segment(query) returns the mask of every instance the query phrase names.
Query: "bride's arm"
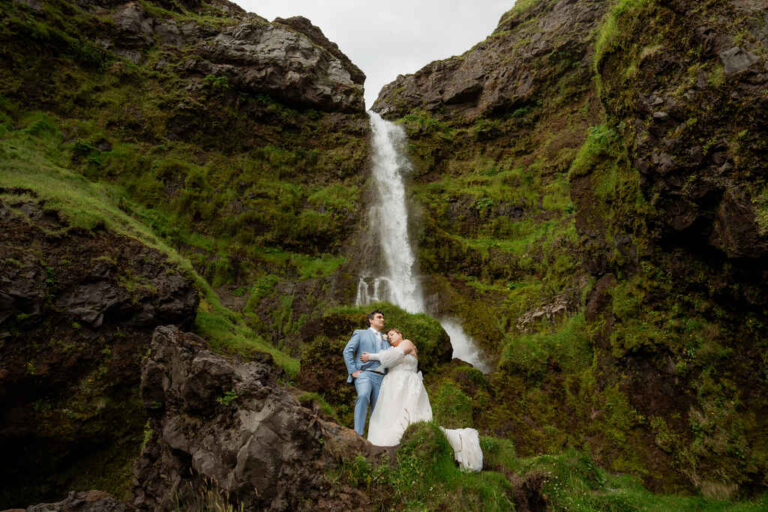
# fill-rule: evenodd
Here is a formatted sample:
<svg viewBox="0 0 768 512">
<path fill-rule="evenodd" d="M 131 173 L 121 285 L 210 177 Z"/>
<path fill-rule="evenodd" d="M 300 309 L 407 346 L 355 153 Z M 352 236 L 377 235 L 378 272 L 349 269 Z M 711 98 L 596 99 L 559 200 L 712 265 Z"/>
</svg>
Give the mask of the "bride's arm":
<svg viewBox="0 0 768 512">
<path fill-rule="evenodd" d="M 411 354 L 415 357 L 418 357 L 418 353 L 417 349 L 415 345 L 411 340 L 406 339 L 401 342 L 400 347 L 402 347 L 404 354 Z"/>
<path fill-rule="evenodd" d="M 405 353 L 402 348 L 398 346 L 376 353 L 368 353 L 368 359 L 379 361 L 383 367 L 388 368 L 395 366 L 401 362 L 405 355 Z"/>
</svg>

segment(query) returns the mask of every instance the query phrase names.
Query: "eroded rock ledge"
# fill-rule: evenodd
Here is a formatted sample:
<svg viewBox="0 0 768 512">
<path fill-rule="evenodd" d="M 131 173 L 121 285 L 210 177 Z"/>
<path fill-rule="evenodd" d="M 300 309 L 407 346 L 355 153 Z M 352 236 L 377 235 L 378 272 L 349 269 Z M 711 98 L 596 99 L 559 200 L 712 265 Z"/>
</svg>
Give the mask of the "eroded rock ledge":
<svg viewBox="0 0 768 512">
<path fill-rule="evenodd" d="M 398 118 L 416 109 L 423 109 L 435 115 L 449 117 L 461 116 L 471 119 L 502 113 L 510 113 L 538 100 L 541 96 L 549 92 L 548 85 L 553 84 L 563 73 L 585 73 L 588 81 L 588 66 L 592 52 L 590 34 L 596 29 L 607 7 L 605 2 L 563 0 L 550 7 L 549 2 L 542 2 L 523 10 L 511 10 L 503 16 L 494 32 L 485 40 L 460 56 L 433 62 L 413 74 L 401 75 L 394 81 L 384 86 L 373 106 L 373 110 L 388 118 Z"/>
<path fill-rule="evenodd" d="M 245 510 L 347 510 L 366 505 L 367 497 L 352 489 L 334 487 L 334 498 L 326 503 L 331 485 L 326 479 L 327 472 L 341 461 L 362 454 L 373 458 L 384 451 L 369 444 L 350 429 L 322 420 L 311 409 L 303 407 L 276 379 L 276 374 L 270 366 L 257 362 L 240 362 L 209 352 L 203 339 L 174 327 L 160 327 L 154 332 L 150 354 L 143 367 L 141 390 L 143 401 L 150 415 L 151 434 L 142 455 L 136 464 L 133 505 L 142 510 L 177 510 L 177 503 L 193 503 L 210 490 L 243 506 Z"/>
<path fill-rule="evenodd" d="M 267 94 L 290 105 L 315 108 L 326 111 L 364 112 L 363 85 L 366 76 L 331 42 L 325 37 L 320 29 L 303 17 L 276 20 L 273 24 L 255 14 L 246 13 L 232 3 L 222 1 L 216 4 L 221 13 L 229 17 L 229 23 L 224 26 L 212 26 L 192 21 L 177 21 L 170 17 L 157 18 L 147 11 L 137 2 L 129 2 L 119 5 L 113 10 L 96 7 L 96 11 L 106 11 L 112 20 L 114 29 L 101 34 L 96 41 L 98 45 L 136 63 L 146 60 L 146 51 L 156 45 L 168 48 L 176 48 L 186 54 L 186 58 L 175 66 L 175 71 L 187 76 L 201 78 L 209 76 L 227 79 L 229 83 L 249 94 Z M 160 61 L 157 66 L 162 67 L 169 63 Z"/>
</svg>

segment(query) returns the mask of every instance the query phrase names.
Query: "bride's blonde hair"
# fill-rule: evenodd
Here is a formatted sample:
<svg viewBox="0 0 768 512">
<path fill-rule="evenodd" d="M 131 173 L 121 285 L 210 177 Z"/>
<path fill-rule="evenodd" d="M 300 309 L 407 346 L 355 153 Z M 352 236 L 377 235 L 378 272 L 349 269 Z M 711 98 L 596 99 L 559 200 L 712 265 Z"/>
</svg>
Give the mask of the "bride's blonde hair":
<svg viewBox="0 0 768 512">
<path fill-rule="evenodd" d="M 395 332 L 399 334 L 400 334 L 401 337 L 404 338 L 404 336 L 402 332 L 398 329 L 394 328 L 392 328 L 388 330 L 387 333 L 388 334 L 394 331 Z"/>
</svg>

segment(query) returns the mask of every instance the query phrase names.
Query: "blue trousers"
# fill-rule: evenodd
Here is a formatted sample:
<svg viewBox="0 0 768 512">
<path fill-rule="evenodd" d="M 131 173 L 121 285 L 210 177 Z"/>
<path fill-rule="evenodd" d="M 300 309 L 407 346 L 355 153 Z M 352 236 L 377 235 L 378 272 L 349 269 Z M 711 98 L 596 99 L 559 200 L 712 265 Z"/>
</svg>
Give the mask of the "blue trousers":
<svg viewBox="0 0 768 512">
<path fill-rule="evenodd" d="M 368 412 L 369 404 L 372 412 L 375 407 L 381 385 L 383 379 L 383 375 L 375 372 L 363 371 L 354 380 L 357 393 L 354 416 L 354 430 L 363 437 L 366 419 Z"/>
</svg>

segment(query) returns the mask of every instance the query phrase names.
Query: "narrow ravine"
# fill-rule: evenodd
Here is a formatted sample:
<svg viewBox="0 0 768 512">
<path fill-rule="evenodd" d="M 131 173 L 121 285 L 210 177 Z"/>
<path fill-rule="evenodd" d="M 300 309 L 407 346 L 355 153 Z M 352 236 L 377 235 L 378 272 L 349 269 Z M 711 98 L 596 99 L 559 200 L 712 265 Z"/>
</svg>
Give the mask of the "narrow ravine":
<svg viewBox="0 0 768 512">
<path fill-rule="evenodd" d="M 408 213 L 404 177 L 411 171 L 411 165 L 405 151 L 407 137 L 402 127 L 383 119 L 379 114 L 369 111 L 372 134 L 372 159 L 373 181 L 375 191 L 373 201 L 369 208 L 369 225 L 383 264 L 383 269 L 365 268 L 359 279 L 356 300 L 358 306 L 378 301 L 387 301 L 399 306 L 411 313 L 428 313 L 419 279 L 417 262 L 408 233 Z M 475 343 L 464 331 L 461 325 L 455 318 L 438 319 L 450 337 L 453 349 L 453 356 L 469 363 L 487 373 L 492 369 Z"/>
</svg>

